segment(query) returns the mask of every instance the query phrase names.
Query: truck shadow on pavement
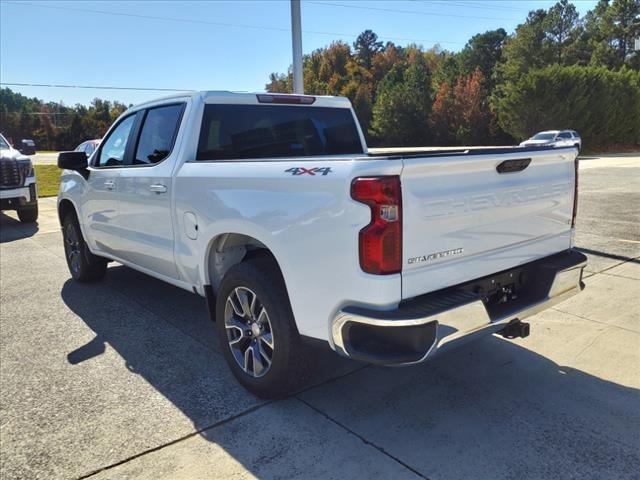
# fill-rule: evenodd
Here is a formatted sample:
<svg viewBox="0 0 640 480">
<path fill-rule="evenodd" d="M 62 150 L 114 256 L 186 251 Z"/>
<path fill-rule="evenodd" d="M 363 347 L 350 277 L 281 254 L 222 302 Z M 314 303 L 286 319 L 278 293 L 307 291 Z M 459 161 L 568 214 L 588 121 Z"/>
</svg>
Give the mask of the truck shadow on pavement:
<svg viewBox="0 0 640 480">
<path fill-rule="evenodd" d="M 223 421 L 260 403 L 237 384 L 227 369 L 202 299 L 125 267 L 110 267 L 103 283 L 84 285 L 68 280 L 61 291 L 64 302 L 96 335 L 92 341 L 67 354 L 69 363 L 76 365 L 104 353 L 107 344 L 123 358 L 127 369 L 122 375 L 138 374 L 187 416 L 201 436 L 225 450 L 253 474 L 261 478 L 292 471 L 307 472 L 309 478 L 331 472 L 326 466 L 336 459 L 323 456 L 334 440 L 328 431 L 323 439 L 310 425 L 326 417 L 337 431 L 347 431 L 429 478 L 632 478 L 640 461 L 640 419 L 638 390 L 613 383 L 573 368 L 561 366 L 517 343 L 491 336 L 443 355 L 427 364 L 405 368 L 368 367 L 338 358 L 333 352 L 318 351 L 315 380 L 321 384 L 307 389 L 294 396 L 306 406 L 290 401 L 271 403 L 268 421 L 256 409 L 227 424 Z M 255 428 L 256 420 L 265 424 L 267 428 Z M 531 335 L 537 334 L 534 318 Z"/>
<path fill-rule="evenodd" d="M 34 236 L 38 230 L 38 223 L 22 223 L 18 220 L 2 212 L 0 215 L 0 243 L 5 243 L 22 239 Z"/>
</svg>

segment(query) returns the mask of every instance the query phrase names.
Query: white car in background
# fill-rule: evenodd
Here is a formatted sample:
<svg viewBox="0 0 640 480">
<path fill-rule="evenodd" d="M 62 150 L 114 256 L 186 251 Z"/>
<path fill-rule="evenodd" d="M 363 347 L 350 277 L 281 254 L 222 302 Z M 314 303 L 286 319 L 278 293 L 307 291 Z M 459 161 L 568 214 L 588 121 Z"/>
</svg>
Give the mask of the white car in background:
<svg viewBox="0 0 640 480">
<path fill-rule="evenodd" d="M 93 139 L 84 142 L 77 146 L 74 151 L 78 151 L 85 152 L 89 158 L 98 147 L 102 139 Z"/>
<path fill-rule="evenodd" d="M 566 147 L 570 147 L 574 146 L 581 150 L 582 142 L 580 135 L 575 130 L 549 130 L 540 132 L 519 144 L 521 146 L 528 147 L 543 146 Z"/>
</svg>

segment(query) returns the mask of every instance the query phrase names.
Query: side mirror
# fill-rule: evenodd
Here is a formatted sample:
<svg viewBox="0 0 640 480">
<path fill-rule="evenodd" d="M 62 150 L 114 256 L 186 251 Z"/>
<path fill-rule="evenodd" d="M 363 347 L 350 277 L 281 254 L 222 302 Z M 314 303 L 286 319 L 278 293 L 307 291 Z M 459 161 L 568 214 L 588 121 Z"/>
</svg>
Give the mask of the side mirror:
<svg viewBox="0 0 640 480">
<path fill-rule="evenodd" d="M 35 148 L 35 144 L 32 140 L 26 139 L 22 139 L 20 143 L 20 148 L 19 146 L 18 150 L 21 154 L 30 156 L 31 155 L 35 155 L 36 152 Z"/>
<path fill-rule="evenodd" d="M 88 159 L 86 153 L 81 151 L 68 151 L 59 153 L 58 158 L 57 166 L 62 169 L 65 169 L 79 171 L 85 171 L 88 166 Z"/>
</svg>

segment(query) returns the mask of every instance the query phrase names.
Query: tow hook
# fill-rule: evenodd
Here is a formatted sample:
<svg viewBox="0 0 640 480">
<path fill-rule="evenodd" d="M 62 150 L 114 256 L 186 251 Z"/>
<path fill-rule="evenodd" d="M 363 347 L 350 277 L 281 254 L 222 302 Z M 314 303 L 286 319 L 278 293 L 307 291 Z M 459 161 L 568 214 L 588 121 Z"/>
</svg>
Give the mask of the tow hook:
<svg viewBox="0 0 640 480">
<path fill-rule="evenodd" d="M 519 321 L 508 324 L 505 328 L 498 332 L 502 336 L 509 339 L 520 338 L 525 338 L 529 336 L 530 330 L 530 325 L 531 324 Z"/>
</svg>

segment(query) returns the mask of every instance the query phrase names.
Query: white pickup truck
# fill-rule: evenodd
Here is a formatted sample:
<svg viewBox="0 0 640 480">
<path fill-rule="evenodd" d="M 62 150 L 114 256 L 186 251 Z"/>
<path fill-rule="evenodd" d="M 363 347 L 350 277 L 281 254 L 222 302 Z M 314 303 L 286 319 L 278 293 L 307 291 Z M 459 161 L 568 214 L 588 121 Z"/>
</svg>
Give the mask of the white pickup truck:
<svg viewBox="0 0 640 480">
<path fill-rule="evenodd" d="M 308 343 L 324 343 L 342 355 L 362 361 L 388 365 L 419 363 L 470 339 L 496 332 L 510 338 L 527 336 L 529 326 L 521 320 L 581 291 L 585 256 L 572 249 L 577 189 L 577 148 L 512 148 L 425 152 L 399 155 L 370 154 L 351 105 L 346 98 L 295 95 L 201 92 L 168 97 L 131 108 L 116 121 L 89 159 L 84 152 L 62 152 L 57 163 L 63 170 L 58 205 L 66 255 L 72 276 L 79 281 L 93 281 L 105 275 L 108 260 L 113 260 L 205 297 L 229 366 L 241 384 L 259 396 L 278 396 L 298 386 L 310 357 Z"/>
<path fill-rule="evenodd" d="M 29 149 L 18 150 L 12 147 L 4 136 L 0 134 L 0 211 L 15 210 L 21 223 L 33 223 L 37 221 L 38 215 L 38 198 L 35 172 L 31 161 L 27 155 L 35 154 L 35 150 Z"/>
</svg>

